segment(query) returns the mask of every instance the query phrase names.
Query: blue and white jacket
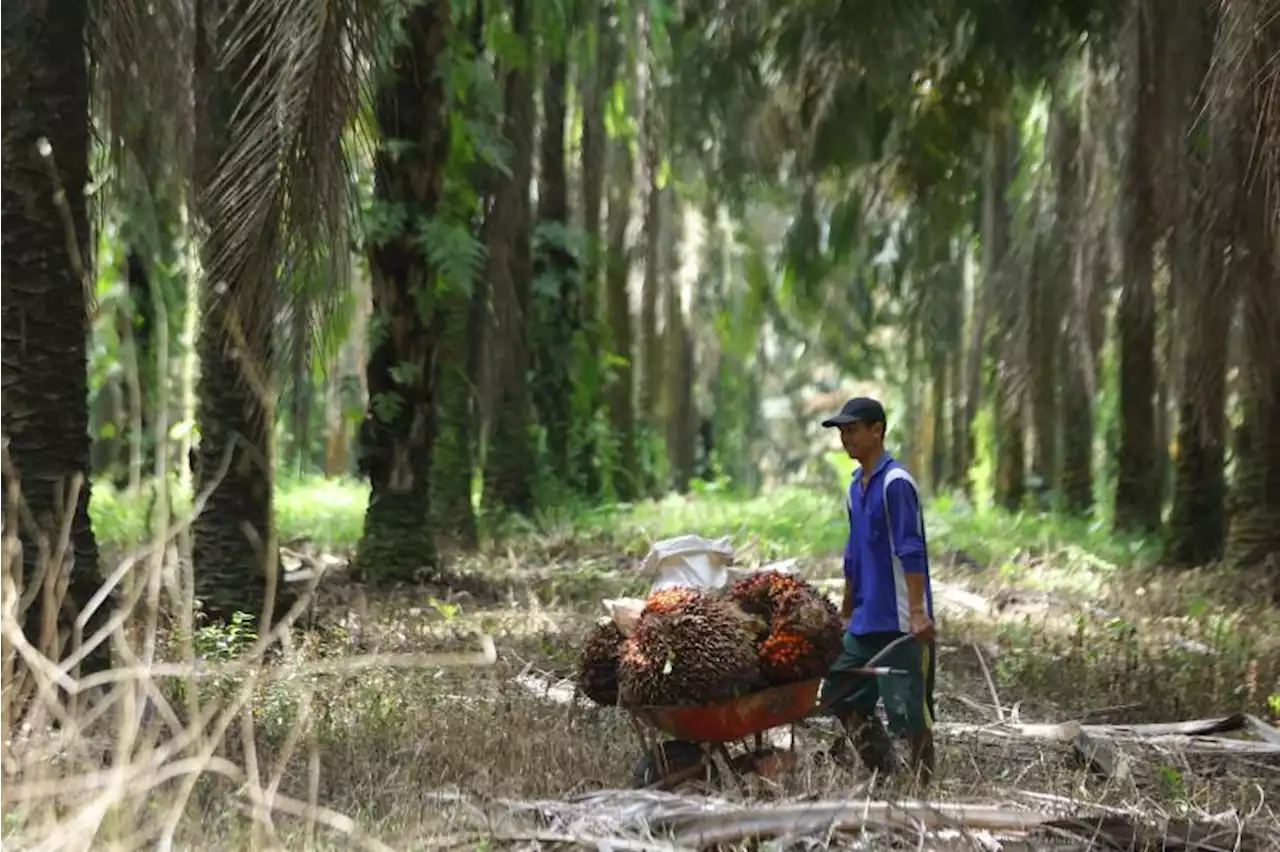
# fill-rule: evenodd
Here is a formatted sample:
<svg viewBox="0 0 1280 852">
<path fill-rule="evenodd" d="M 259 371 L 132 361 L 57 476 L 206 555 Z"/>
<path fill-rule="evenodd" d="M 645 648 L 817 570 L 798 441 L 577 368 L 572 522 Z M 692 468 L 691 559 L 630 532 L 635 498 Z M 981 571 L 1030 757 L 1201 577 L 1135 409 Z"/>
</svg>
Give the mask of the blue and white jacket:
<svg viewBox="0 0 1280 852">
<path fill-rule="evenodd" d="M 881 456 L 865 489 L 862 484 L 862 467 L 855 469 L 849 489 L 847 507 L 850 532 L 844 555 L 843 574 L 853 585 L 853 614 L 847 630 L 856 635 L 887 632 L 909 633 L 909 603 L 906 575 L 921 574 L 926 577 L 926 611 L 933 618 L 933 606 L 923 514 L 916 484 L 909 473 L 886 452 Z"/>
</svg>

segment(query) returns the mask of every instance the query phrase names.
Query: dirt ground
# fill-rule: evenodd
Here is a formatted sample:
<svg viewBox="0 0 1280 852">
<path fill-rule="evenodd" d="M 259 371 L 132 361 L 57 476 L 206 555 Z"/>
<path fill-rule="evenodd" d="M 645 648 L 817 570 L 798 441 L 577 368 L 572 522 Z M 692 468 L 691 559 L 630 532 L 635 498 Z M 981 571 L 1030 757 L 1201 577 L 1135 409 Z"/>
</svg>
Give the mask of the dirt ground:
<svg viewBox="0 0 1280 852">
<path fill-rule="evenodd" d="M 621 849 L 682 848 L 681 837 L 701 847 L 706 814 L 718 813 L 713 845 L 734 846 L 760 819 L 786 819 L 790 828 L 756 829 L 804 847 L 840 842 L 868 848 L 1022 848 L 996 830 L 959 829 L 978 819 L 1088 818 L 1096 837 L 1059 827 L 1054 848 L 1143 848 L 1176 834 L 1216 837 L 1206 845 L 1167 848 L 1265 848 L 1280 837 L 1280 743 L 1266 743 L 1266 697 L 1280 691 L 1280 656 L 1271 630 L 1246 618 L 1211 635 L 1187 629 L 1177 590 L 1120 588 L 1112 597 L 1075 597 L 988 573 L 954 554 L 939 561 L 934 585 L 939 627 L 937 777 L 927 791 L 902 780 L 871 787 L 867 772 L 821 760 L 837 733 L 820 719 L 795 733 L 780 730 L 778 744 L 797 752 L 793 772 L 710 787 L 692 781 L 667 798 L 627 789 L 644 747 L 626 712 L 574 700 L 572 680 L 579 644 L 607 598 L 643 592 L 632 561 L 611 556 L 544 552 L 538 568 L 512 557 L 465 565 L 447 585 L 373 593 L 346 580 L 338 565 L 300 621 L 302 641 L 260 675 L 243 712 L 208 742 L 223 769 L 198 776 L 184 805 L 141 795 L 130 814 L 181 807 L 178 840 L 192 848 L 476 848 L 502 841 L 527 849 L 569 843 Z M 1148 732 L 1118 726 L 1229 716 L 1247 710 L 1262 727 L 1250 731 Z M 432 651 L 474 656 L 488 636 L 496 653 L 489 665 L 422 665 L 413 655 Z M 255 771 L 280 808 L 291 801 L 294 815 L 252 820 Z M 192 682 L 204 702 L 230 700 L 244 679 L 211 677 Z M 798 566 L 807 579 L 826 584 L 839 575 L 835 560 L 811 559 Z M 164 748 L 163 714 L 152 714 L 136 734 Z M 38 814 L 6 810 L 6 846 Z M 866 824 L 875 808 L 890 808 L 872 842 L 848 827 Z M 225 632 L 200 639 L 211 659 L 240 640 Z M 164 833 L 158 822 L 144 821 L 125 849 Z M 939 817 L 946 808 L 996 808 L 996 816 Z M 829 813 L 839 803 L 862 802 L 861 817 Z M 909 802 L 928 798 L 926 817 L 902 811 Z M 165 688 L 174 708 L 188 699 L 170 681 Z M 308 801 L 325 808 L 323 820 L 304 807 Z M 1242 714 L 1217 727 L 1245 726 Z M 819 832 L 814 807 L 830 822 Z"/>
<path fill-rule="evenodd" d="M 1085 803 L 1096 813 L 1139 814 L 1148 819 L 1238 820 L 1275 829 L 1272 802 L 1280 800 L 1280 750 L 1246 735 L 1134 737 L 1112 726 L 1223 716 L 1278 677 L 1273 648 L 1201 647 L 1185 637 L 1171 646 L 1151 615 L 1127 607 L 1123 626 L 1105 608 L 1001 582 L 994 596 L 988 576 L 951 559 L 935 580 L 940 636 L 937 695 L 939 770 L 927 792 L 904 782 L 869 789 L 867 773 L 820 759 L 837 734 L 829 724 L 815 724 L 779 741 L 799 753 L 793 773 L 708 789 L 693 781 L 680 789 L 687 795 L 713 794 L 751 802 L 927 796 L 931 801 L 1005 803 L 1057 814 L 1077 813 Z M 497 577 L 454 592 L 370 595 L 346 586 L 332 590 L 324 613 L 315 618 L 316 653 L 397 653 L 475 647 L 481 632 L 493 636 L 498 658 L 492 666 L 425 671 L 380 669 L 326 684 L 320 749 L 320 800 L 400 835 L 406 830 L 451 835 L 457 815 L 422 792 L 448 790 L 480 801 L 565 799 L 627 786 L 644 746 L 625 712 L 573 701 L 572 680 L 578 642 L 600 613 L 599 598 L 636 591 L 635 577 L 610 566 L 587 574 L 562 565 L 514 584 Z M 1107 745 L 1103 760 L 1083 752 L 1072 729 L 1045 730 L 1043 723 L 1081 722 Z M 812 560 L 801 569 L 813 581 L 828 581 L 835 573 L 833 562 Z M 271 751 L 268 724 L 263 751 Z M 1222 745 L 1225 738 L 1250 745 Z"/>
</svg>

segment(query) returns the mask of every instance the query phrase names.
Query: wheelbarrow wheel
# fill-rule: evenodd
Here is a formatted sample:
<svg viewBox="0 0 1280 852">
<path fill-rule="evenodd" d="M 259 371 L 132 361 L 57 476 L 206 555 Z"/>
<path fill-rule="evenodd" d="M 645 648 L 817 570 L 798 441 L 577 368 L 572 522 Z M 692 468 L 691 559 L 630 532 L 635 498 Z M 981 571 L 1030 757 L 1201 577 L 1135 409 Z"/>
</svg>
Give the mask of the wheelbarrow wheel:
<svg viewBox="0 0 1280 852">
<path fill-rule="evenodd" d="M 633 790 L 648 787 L 672 775 L 685 771 L 704 763 L 710 766 L 713 781 L 718 773 L 714 762 L 706 761 L 703 746 L 696 742 L 676 740 L 668 740 L 641 757 L 637 762 L 633 770 L 631 785 Z"/>
</svg>

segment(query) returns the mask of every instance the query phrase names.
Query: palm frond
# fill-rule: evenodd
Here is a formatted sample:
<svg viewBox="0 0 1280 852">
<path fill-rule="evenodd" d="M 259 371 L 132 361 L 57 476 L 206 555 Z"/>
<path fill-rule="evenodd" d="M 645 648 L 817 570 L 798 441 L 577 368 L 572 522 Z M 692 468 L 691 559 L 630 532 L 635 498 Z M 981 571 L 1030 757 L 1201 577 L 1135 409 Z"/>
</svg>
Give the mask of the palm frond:
<svg viewBox="0 0 1280 852">
<path fill-rule="evenodd" d="M 195 127 L 193 83 L 195 24 L 195 0 L 175 0 L 148 8 L 129 0 L 97 0 L 91 3 L 86 35 L 92 78 L 92 110 L 106 156 L 107 174 L 95 176 L 99 189 L 94 195 L 99 215 L 123 191 L 144 195 L 154 217 L 164 216 L 189 195 Z M 126 191 L 120 184 L 131 184 Z"/>
<path fill-rule="evenodd" d="M 210 232 L 207 265 L 210 281 L 228 283 L 245 336 L 257 340 L 274 327 L 273 363 L 294 362 L 297 348 L 313 349 L 333 325 L 327 322 L 349 289 L 351 236 L 359 209 L 354 161 L 368 150 L 367 124 L 357 121 L 369 96 L 377 6 L 373 0 L 241 0 L 224 9 L 215 34 L 214 104 L 208 132 L 223 139 L 215 166 L 201 185 L 201 204 Z M 306 320 L 275 325 L 279 302 Z M 300 287 L 280 287 L 279 270 L 296 270 Z"/>
</svg>

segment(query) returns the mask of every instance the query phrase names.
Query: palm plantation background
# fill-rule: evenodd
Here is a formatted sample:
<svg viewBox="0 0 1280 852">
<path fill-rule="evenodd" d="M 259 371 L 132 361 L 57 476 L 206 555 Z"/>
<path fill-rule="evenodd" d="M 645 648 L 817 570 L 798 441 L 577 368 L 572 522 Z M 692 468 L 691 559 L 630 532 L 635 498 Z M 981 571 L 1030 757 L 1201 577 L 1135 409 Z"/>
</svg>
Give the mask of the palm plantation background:
<svg viewBox="0 0 1280 852">
<path fill-rule="evenodd" d="M 568 519 L 583 539 L 598 534 L 599 518 L 680 504 L 718 507 L 670 531 L 769 535 L 795 500 L 834 495 L 772 543 L 822 557 L 840 549 L 839 493 L 848 469 L 816 422 L 858 389 L 883 397 L 890 414 L 890 445 L 935 499 L 945 550 L 963 550 L 955 522 L 1073 530 L 1159 571 L 1214 565 L 1214 586 L 1251 584 L 1253 603 L 1280 597 L 1280 7 L 1272 0 L 840 2 L 564 0 L 451 3 L 410 0 L 173 0 L 142 9 L 118 0 L 6 6 L 4 26 L 3 325 L 6 540 L 17 535 L 28 586 L 67 540 L 64 635 L 127 548 L 174 528 L 199 494 L 200 509 L 178 546 L 205 624 L 282 615 L 300 586 L 283 581 L 281 500 L 338 489 L 361 516 L 315 546 L 339 550 L 360 593 L 455 580 L 486 553 L 517 564 L 526 542 Z M 1243 653 L 1257 687 L 1243 702 L 1278 693 L 1275 647 Z M 28 608 L 27 636 L 55 636 L 52 607 Z"/>
</svg>

